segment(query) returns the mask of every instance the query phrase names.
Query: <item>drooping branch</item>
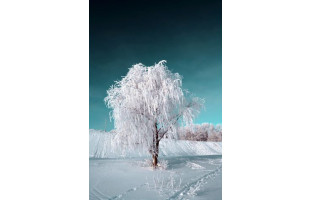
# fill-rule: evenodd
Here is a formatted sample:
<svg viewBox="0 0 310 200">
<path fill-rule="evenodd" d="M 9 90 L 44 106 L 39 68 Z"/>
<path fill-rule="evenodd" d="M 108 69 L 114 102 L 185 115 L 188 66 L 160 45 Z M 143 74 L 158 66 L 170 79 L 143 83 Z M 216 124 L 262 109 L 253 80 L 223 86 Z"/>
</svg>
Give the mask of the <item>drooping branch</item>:
<svg viewBox="0 0 310 200">
<path fill-rule="evenodd" d="M 139 114 L 143 116 L 149 120 L 152 120 L 150 116 L 149 117 L 146 113 L 140 112 L 139 112 L 137 108 L 135 108 L 123 107 L 129 110 L 133 111 L 137 114 Z"/>
</svg>

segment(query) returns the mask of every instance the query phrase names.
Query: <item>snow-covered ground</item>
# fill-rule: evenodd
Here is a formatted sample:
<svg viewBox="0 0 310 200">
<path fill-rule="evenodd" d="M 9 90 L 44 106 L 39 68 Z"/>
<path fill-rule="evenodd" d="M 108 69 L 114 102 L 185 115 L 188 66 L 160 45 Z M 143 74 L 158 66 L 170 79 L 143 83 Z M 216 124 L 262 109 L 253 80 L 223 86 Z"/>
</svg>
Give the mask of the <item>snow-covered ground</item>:
<svg viewBox="0 0 310 200">
<path fill-rule="evenodd" d="M 167 164 L 166 170 L 154 170 L 145 163 L 147 162 L 142 159 L 90 159 L 90 200 L 109 199 L 156 200 L 159 199 L 200 199 L 217 200 L 222 198 L 222 157 L 214 154 L 213 156 L 197 156 L 175 157 L 168 157 L 164 158 L 165 162 L 161 161 Z"/>
<path fill-rule="evenodd" d="M 213 200 L 222 199 L 222 143 L 212 142 L 200 142 L 164 139 L 160 143 L 159 162 L 161 166 L 159 170 L 153 170 L 150 166 L 150 154 L 140 149 L 136 150 L 122 149 L 113 143 L 113 135 L 102 131 L 90 130 L 89 174 L 90 180 L 90 200 L 111 199 L 153 200 L 162 199 L 204 199 Z"/>
<path fill-rule="evenodd" d="M 150 155 L 147 150 L 136 148 L 137 149 L 122 148 L 116 144 L 113 143 L 113 134 L 91 129 L 90 131 L 89 140 L 90 144 L 89 145 L 89 158 L 120 158 L 129 157 L 133 158 L 140 157 L 149 157 Z M 222 142 L 204 142 L 181 140 L 176 140 L 164 139 L 160 141 L 159 149 L 160 147 L 159 154 L 160 157 L 171 156 L 188 156 L 211 155 L 222 155 Z"/>
</svg>

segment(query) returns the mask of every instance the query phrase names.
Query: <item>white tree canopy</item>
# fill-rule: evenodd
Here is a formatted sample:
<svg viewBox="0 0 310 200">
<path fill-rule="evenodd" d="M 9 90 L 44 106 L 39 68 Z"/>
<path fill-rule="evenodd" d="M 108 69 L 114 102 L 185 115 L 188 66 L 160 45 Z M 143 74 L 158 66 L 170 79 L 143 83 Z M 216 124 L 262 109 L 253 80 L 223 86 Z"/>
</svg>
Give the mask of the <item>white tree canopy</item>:
<svg viewBox="0 0 310 200">
<path fill-rule="evenodd" d="M 154 142 L 154 131 L 158 131 L 159 140 L 165 136 L 178 138 L 177 129 L 180 124 L 184 124 L 189 125 L 193 123 L 193 119 L 199 112 L 204 103 L 204 100 L 190 95 L 189 92 L 182 90 L 182 77 L 177 73 L 173 73 L 168 70 L 165 59 L 153 66 L 147 67 L 140 63 L 132 66 L 126 76 L 120 81 L 116 81 L 107 92 L 108 95 L 105 99 L 106 105 L 114 110 L 110 114 L 114 119 L 115 127 L 120 141 L 130 145 L 137 144 L 141 144 L 149 148 Z"/>
</svg>

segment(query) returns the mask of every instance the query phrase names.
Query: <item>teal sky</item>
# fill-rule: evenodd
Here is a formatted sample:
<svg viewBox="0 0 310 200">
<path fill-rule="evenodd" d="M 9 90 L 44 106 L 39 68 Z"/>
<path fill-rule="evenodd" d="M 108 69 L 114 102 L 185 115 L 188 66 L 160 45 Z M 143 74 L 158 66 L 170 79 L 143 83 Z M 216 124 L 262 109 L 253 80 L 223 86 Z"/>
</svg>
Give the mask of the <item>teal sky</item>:
<svg viewBox="0 0 310 200">
<path fill-rule="evenodd" d="M 172 72 L 177 72 L 183 76 L 183 88 L 206 100 L 205 108 L 196 119 L 195 123 L 211 122 L 215 124 L 222 123 L 222 16 L 222 6 L 221 1 L 204 1 L 200 0 L 184 1 L 155 1 L 151 4 L 150 1 L 98 1 L 90 0 L 90 45 L 89 110 L 89 127 L 93 129 L 105 129 L 110 130 L 115 127 L 109 118 L 109 111 L 103 100 L 107 94 L 106 92 L 115 80 L 119 80 L 127 74 L 128 70 L 133 64 L 142 63 L 149 66 L 161 60 L 167 60 L 167 66 Z"/>
</svg>

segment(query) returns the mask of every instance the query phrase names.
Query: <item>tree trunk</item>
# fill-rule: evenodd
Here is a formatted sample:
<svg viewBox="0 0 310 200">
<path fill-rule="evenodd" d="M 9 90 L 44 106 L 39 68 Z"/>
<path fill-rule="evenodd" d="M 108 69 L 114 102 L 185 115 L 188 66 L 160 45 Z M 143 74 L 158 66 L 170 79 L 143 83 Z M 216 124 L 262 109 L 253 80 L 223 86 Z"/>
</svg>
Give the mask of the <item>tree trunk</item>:
<svg viewBox="0 0 310 200">
<path fill-rule="evenodd" d="M 153 150 L 152 154 L 153 162 L 153 168 L 156 168 L 158 165 L 158 161 L 159 145 L 159 139 L 158 134 L 157 123 L 155 123 L 155 136 L 153 142 Z"/>
<path fill-rule="evenodd" d="M 155 148 L 152 156 L 153 160 L 153 166 L 155 169 L 158 165 L 158 160 L 159 146 L 159 141 L 157 141 L 155 145 Z"/>
<path fill-rule="evenodd" d="M 153 154 L 152 158 L 153 156 L 153 167 L 156 168 L 158 163 L 158 155 L 154 154 Z"/>
</svg>

